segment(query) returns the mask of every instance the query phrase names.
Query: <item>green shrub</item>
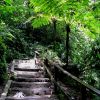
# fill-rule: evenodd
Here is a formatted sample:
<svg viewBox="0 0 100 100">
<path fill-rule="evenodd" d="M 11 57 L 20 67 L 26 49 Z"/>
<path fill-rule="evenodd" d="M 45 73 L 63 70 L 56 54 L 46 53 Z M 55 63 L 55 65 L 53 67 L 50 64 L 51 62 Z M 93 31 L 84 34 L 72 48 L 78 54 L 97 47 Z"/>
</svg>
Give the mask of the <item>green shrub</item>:
<svg viewBox="0 0 100 100">
<path fill-rule="evenodd" d="M 3 84 L 8 78 L 7 72 L 7 68 L 5 63 L 0 63 L 0 84 Z"/>
</svg>

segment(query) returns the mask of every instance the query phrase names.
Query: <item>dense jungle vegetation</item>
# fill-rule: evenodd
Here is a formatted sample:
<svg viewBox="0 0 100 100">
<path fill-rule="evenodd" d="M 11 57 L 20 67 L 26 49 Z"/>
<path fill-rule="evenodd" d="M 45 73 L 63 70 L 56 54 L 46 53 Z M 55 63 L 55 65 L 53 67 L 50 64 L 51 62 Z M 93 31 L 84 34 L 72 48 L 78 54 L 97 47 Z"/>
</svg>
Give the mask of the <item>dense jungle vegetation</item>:
<svg viewBox="0 0 100 100">
<path fill-rule="evenodd" d="M 13 59 L 32 58 L 34 57 L 34 52 L 37 48 L 39 50 L 41 54 L 41 58 L 43 58 L 47 57 L 52 60 L 56 60 L 65 63 L 67 59 L 69 64 L 73 64 L 75 65 L 70 67 L 70 72 L 89 84 L 99 89 L 100 89 L 100 7 L 100 1 L 98 0 L 0 0 L 0 83 L 2 83 L 6 80 L 8 79 L 7 70 L 8 65 Z"/>
</svg>

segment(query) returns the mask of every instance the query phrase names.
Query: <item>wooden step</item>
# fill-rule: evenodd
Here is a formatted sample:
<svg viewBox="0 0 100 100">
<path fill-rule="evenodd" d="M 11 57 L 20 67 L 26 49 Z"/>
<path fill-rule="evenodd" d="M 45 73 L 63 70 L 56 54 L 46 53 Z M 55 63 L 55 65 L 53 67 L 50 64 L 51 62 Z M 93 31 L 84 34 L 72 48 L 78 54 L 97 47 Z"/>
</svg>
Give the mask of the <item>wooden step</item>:
<svg viewBox="0 0 100 100">
<path fill-rule="evenodd" d="M 45 78 L 44 75 L 35 75 L 37 76 L 29 75 L 18 75 L 18 77 L 22 77 L 25 78 L 23 77 L 28 78 Z"/>
<path fill-rule="evenodd" d="M 29 59 L 23 59 L 19 60 L 17 59 L 13 60 L 16 62 L 13 63 L 29 63 L 29 62 L 34 60 L 35 59 L 31 59 L 27 58 Z"/>
<path fill-rule="evenodd" d="M 23 68 L 14 67 L 14 70 L 17 71 L 27 71 L 32 72 L 37 71 L 37 72 L 42 70 L 42 68 L 37 68 L 33 69 Z"/>
<path fill-rule="evenodd" d="M 21 77 L 17 77 L 13 80 L 19 82 L 50 82 L 49 78 L 29 78 Z"/>
<path fill-rule="evenodd" d="M 54 95 L 49 95 L 39 96 L 35 95 L 33 96 L 29 96 L 21 98 L 15 98 L 10 96 L 6 97 L 6 100 L 58 100 L 56 96 Z"/>
<path fill-rule="evenodd" d="M 41 73 L 34 73 L 34 75 L 30 75 L 32 74 L 28 75 L 27 74 L 25 75 L 21 74 L 17 74 L 17 77 L 30 78 L 44 78 L 45 76 Z"/>
<path fill-rule="evenodd" d="M 34 82 L 13 82 L 15 81 L 12 82 L 10 87 L 12 87 L 10 88 L 14 87 L 18 88 L 17 87 L 22 88 L 26 87 L 24 88 L 30 88 L 37 87 L 35 88 L 44 87 L 51 87 L 53 85 L 49 82 L 44 82 L 46 83 L 42 82 L 36 82 L 38 83 Z"/>
<path fill-rule="evenodd" d="M 14 74 L 25 75 L 29 75 L 40 74 L 40 73 L 43 74 L 43 71 L 29 72 L 31 71 L 15 71 L 17 70 L 13 71 L 16 73 Z"/>
<path fill-rule="evenodd" d="M 54 94 L 54 86 L 51 82 L 50 79 L 45 77 L 43 67 L 39 66 L 36 66 L 35 64 L 35 60 L 33 59 L 27 59 L 25 60 L 17 60 L 14 62 L 13 63 L 14 71 L 13 69 L 14 73 L 14 77 L 12 78 L 12 82 L 9 89 L 8 90 L 7 97 L 5 97 L 5 100 L 58 100 L 56 96 L 52 94 Z M 1 98 L 0 100 L 2 100 Z"/>
<path fill-rule="evenodd" d="M 39 95 L 52 95 L 52 92 L 54 92 L 53 89 L 49 88 L 41 87 L 42 88 L 37 88 L 33 87 L 35 88 L 10 88 L 8 94 L 10 96 L 14 96 L 16 93 L 21 92 L 26 96 L 30 96 Z"/>
<path fill-rule="evenodd" d="M 41 71 L 36 72 L 38 71 L 34 72 L 24 71 L 15 71 L 15 75 L 18 77 L 23 77 L 30 78 L 34 78 L 38 77 L 36 78 L 40 77 L 44 77 L 44 73 L 45 72 Z"/>
</svg>

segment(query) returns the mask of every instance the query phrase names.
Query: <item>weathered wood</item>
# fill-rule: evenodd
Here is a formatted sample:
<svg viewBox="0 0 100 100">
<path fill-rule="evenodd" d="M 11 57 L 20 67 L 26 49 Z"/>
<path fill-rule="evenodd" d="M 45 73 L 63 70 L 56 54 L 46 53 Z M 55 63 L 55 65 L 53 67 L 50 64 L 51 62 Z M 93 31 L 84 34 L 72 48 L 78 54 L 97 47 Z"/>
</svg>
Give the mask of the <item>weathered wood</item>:
<svg viewBox="0 0 100 100">
<path fill-rule="evenodd" d="M 86 86 L 85 88 L 82 84 L 81 91 L 81 98 L 82 100 L 86 100 L 87 99 L 87 95 Z"/>
<path fill-rule="evenodd" d="M 9 90 L 12 80 L 8 80 L 4 89 L 3 94 L 2 92 L 0 100 L 5 100 L 6 95 L 7 97 L 8 91 Z M 10 72 L 9 70 L 9 74 L 12 74 L 14 71 L 14 65 L 15 61 L 14 59 L 11 63 L 10 68 L 11 66 Z M 10 77 L 11 77 L 11 76 L 10 75 Z"/>
<path fill-rule="evenodd" d="M 54 79 L 54 78 L 48 68 L 44 65 L 45 68 L 47 72 L 50 77 L 51 81 L 55 80 Z"/>
<path fill-rule="evenodd" d="M 40 96 L 37 95 L 33 96 L 28 96 L 21 98 L 15 98 L 10 96 L 5 99 L 9 100 L 58 100 L 56 96 L 54 95 L 46 95 Z"/>
<path fill-rule="evenodd" d="M 53 86 L 57 86 L 54 88 L 58 89 L 56 88 L 59 87 L 61 91 L 65 94 L 68 99 L 68 100 L 72 100 L 72 97 L 69 93 L 65 91 L 59 83 L 60 82 L 55 81 L 55 80 L 50 71 L 48 67 L 46 66 L 44 66 L 47 71 L 48 75 L 50 76 L 51 80 L 55 85 Z M 57 92 L 57 91 L 58 90 L 54 91 Z"/>
<path fill-rule="evenodd" d="M 4 91 L 1 95 L 1 100 L 5 100 L 6 95 L 7 97 L 8 91 L 8 90 L 10 87 L 12 80 L 8 80 L 8 81 L 4 89 Z"/>
<path fill-rule="evenodd" d="M 58 75 L 57 76 L 58 72 L 58 70 L 55 66 L 54 69 L 54 78 L 57 83 L 57 79 Z M 55 83 L 55 91 L 57 94 L 57 87 Z"/>
<path fill-rule="evenodd" d="M 100 90 L 99 90 L 88 84 L 87 84 L 78 78 L 73 75 L 67 71 L 65 70 L 57 64 L 53 63 L 52 65 L 54 65 L 54 67 L 58 68 L 62 73 L 68 76 L 75 81 L 81 84 L 82 86 L 83 87 L 84 87 L 89 90 L 93 92 L 95 94 L 99 96 L 100 96 Z M 50 61 L 47 63 L 52 63 Z"/>
<path fill-rule="evenodd" d="M 18 88 L 15 87 L 11 88 L 9 90 L 9 96 L 14 96 L 16 93 L 21 91 L 23 93 L 27 96 L 41 95 L 51 95 L 51 90 L 53 93 L 53 89 L 52 89 L 48 87 L 41 87 L 35 88 L 37 87 L 29 88 L 25 88 L 27 87 L 22 88 Z"/>
<path fill-rule="evenodd" d="M 15 77 L 11 79 L 14 81 L 9 80 L 6 86 L 5 87 L 4 93 L 2 95 L 0 99 L 1 100 L 58 100 L 54 98 L 57 96 L 53 97 L 52 96 L 54 92 L 53 89 L 54 87 L 49 78 L 45 77 L 44 74 L 44 70 L 40 65 L 37 69 L 37 66 L 32 67 L 30 66 L 35 63 L 31 63 L 34 62 L 33 59 L 29 61 L 27 60 L 23 61 L 17 60 L 17 63 L 15 60 L 12 62 L 12 66 L 11 73 L 12 71 L 11 75 L 12 74 L 14 73 Z M 42 73 L 43 77 L 36 77 L 40 75 L 41 75 Z M 29 63 L 29 67 L 25 66 L 24 65 L 28 65 Z M 29 77 L 31 74 L 31 76 L 33 75 L 34 77 Z M 20 64 L 24 64 L 21 66 L 19 67 Z M 25 76 L 27 75 L 28 77 Z"/>
<path fill-rule="evenodd" d="M 11 72 L 14 72 L 14 66 L 15 60 L 12 61 Z"/>
<path fill-rule="evenodd" d="M 32 78 L 41 78 L 39 77 L 43 78 L 43 71 L 15 71 L 15 76 L 19 77 Z"/>
<path fill-rule="evenodd" d="M 43 70 L 39 68 L 31 69 L 20 68 L 14 67 L 14 70 L 21 71 L 27 71 L 32 72 L 36 71 L 40 71 Z"/>
<path fill-rule="evenodd" d="M 16 77 L 14 81 L 21 82 L 50 82 L 49 78 L 30 78 L 20 77 Z"/>
<path fill-rule="evenodd" d="M 51 83 L 49 82 L 40 82 L 42 83 L 36 82 L 38 83 L 34 82 L 18 82 L 12 81 L 11 87 L 10 88 L 14 87 L 19 88 L 26 88 L 24 87 L 28 88 L 32 88 L 37 87 L 37 88 L 42 87 L 51 87 Z"/>
<path fill-rule="evenodd" d="M 66 75 L 69 76 L 69 77 L 82 85 L 93 92 L 99 96 L 100 96 L 100 90 L 97 89 L 90 85 L 89 85 L 82 81 L 78 78 L 73 75 L 62 68 L 58 65 L 55 65 L 55 67 L 56 67 Z"/>
</svg>

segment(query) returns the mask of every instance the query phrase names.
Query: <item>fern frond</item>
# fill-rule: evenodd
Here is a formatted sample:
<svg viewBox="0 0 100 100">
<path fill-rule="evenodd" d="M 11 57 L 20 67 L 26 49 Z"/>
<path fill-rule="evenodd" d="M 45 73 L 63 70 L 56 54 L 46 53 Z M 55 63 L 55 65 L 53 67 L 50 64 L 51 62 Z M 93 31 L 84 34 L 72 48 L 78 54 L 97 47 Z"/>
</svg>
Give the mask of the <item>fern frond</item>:
<svg viewBox="0 0 100 100">
<path fill-rule="evenodd" d="M 35 7 L 39 7 L 39 10 L 45 13 L 52 13 L 57 14 L 58 12 L 61 13 L 62 11 L 62 6 L 61 8 L 62 2 L 63 1 L 65 0 L 58 1 L 60 0 L 30 0 L 31 4 L 33 5 L 34 9 L 38 9 Z"/>
<path fill-rule="evenodd" d="M 45 25 L 48 25 L 51 21 L 49 17 L 47 16 L 40 16 L 32 20 L 32 24 L 33 28 L 37 28 L 41 27 Z"/>
</svg>

